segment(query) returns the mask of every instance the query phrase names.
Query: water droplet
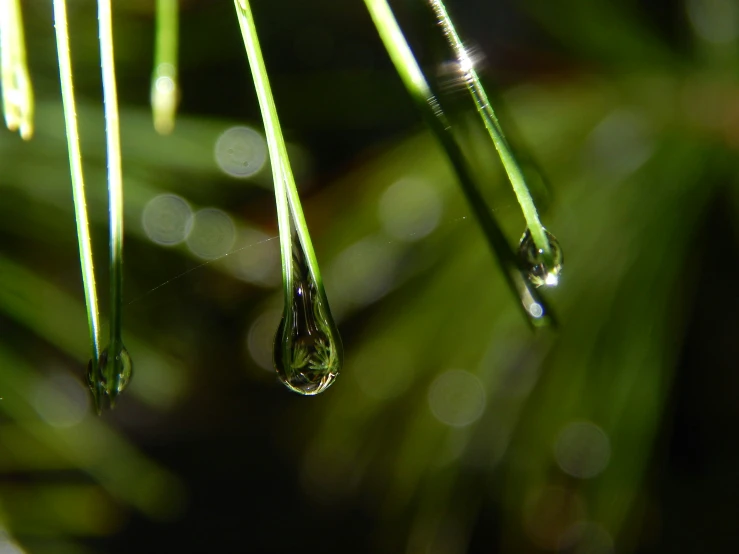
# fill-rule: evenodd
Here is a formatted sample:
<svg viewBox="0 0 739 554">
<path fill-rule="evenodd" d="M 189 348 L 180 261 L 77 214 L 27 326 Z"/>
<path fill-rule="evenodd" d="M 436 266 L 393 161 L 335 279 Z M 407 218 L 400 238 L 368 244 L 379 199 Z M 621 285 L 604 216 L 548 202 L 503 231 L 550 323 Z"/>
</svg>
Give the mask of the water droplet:
<svg viewBox="0 0 739 554">
<path fill-rule="evenodd" d="M 104 402 L 105 392 L 102 384 L 102 380 L 99 374 L 99 366 L 95 364 L 92 357 L 88 362 L 86 374 L 86 382 L 92 394 L 96 410 L 99 415 L 102 411 L 102 409 Z"/>
<path fill-rule="evenodd" d="M 110 348 L 106 348 L 100 355 L 97 365 L 92 364 L 92 360 L 88 363 L 87 382 L 91 390 L 98 413 L 105 406 L 113 407 L 117 397 L 127 386 L 130 381 L 133 370 L 132 360 L 126 348 L 122 344 L 113 349 L 118 353 L 111 357 L 109 352 Z"/>
<path fill-rule="evenodd" d="M 546 237 L 549 241 L 552 253 L 552 262 L 548 263 L 543 250 L 538 248 L 534 242 L 529 230 L 527 229 L 521 240 L 518 251 L 520 264 L 528 279 L 535 287 L 546 286 L 557 286 L 563 263 L 563 254 L 560 246 L 556 238 L 549 232 L 545 230 Z"/>
<path fill-rule="evenodd" d="M 340 337 L 331 315 L 325 295 L 309 270 L 299 240 L 294 236 L 293 259 L 291 269 L 292 281 L 282 318 L 275 336 L 273 361 L 281 381 L 291 390 L 304 395 L 316 395 L 327 389 L 333 382 L 339 373 L 343 359 L 343 351 Z"/>
</svg>

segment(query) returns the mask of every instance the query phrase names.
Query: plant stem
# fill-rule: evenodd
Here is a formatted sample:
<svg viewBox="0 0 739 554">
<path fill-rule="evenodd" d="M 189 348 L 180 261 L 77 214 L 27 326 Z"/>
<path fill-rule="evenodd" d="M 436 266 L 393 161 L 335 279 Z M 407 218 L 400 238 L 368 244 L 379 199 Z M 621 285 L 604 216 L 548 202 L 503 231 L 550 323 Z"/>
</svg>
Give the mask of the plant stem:
<svg viewBox="0 0 739 554">
<path fill-rule="evenodd" d="M 74 93 L 65 0 L 54 0 L 53 5 L 61 88 L 68 146 L 79 250 L 92 351 L 92 363 L 97 366 L 100 351 L 99 342 L 99 319 L 93 260 L 92 255 L 83 176 L 81 155 L 78 131 Z"/>
<path fill-rule="evenodd" d="M 292 239 L 291 220 L 294 225 L 296 233 L 306 257 L 308 268 L 322 298 L 325 302 L 325 293 L 317 260 L 304 216 L 279 121 L 252 15 L 248 0 L 234 0 L 240 26 L 263 118 L 273 172 L 282 256 L 283 276 L 286 289 L 285 294 L 289 295 L 292 288 Z"/>
<path fill-rule="evenodd" d="M 509 285 L 520 299 L 528 321 L 538 326 L 554 322 L 549 310 L 534 288 L 529 284 L 520 271 L 516 257 L 508 244 L 500 227 L 486 206 L 484 199 L 476 185 L 461 148 L 450 132 L 451 128 L 438 102 L 432 92 L 386 0 L 364 0 L 380 36 L 397 71 L 407 90 L 419 108 L 425 120 L 445 151 L 459 179 L 461 186 L 470 206 L 479 222 L 491 248 L 503 271 Z"/>
<path fill-rule="evenodd" d="M 482 85 L 472 62 L 455 28 L 442 0 L 427 0 L 436 15 L 437 19 L 455 54 L 465 84 L 476 105 L 479 114 L 499 155 L 521 208 L 529 230 L 536 247 L 551 259 L 551 249 L 532 197 L 526 184 L 524 175 L 502 130 L 486 93 Z"/>
<path fill-rule="evenodd" d="M 98 0 L 98 16 L 104 103 L 105 110 L 110 224 L 110 282 L 111 302 L 110 325 L 110 341 L 109 350 L 112 356 L 122 345 L 122 297 L 123 227 L 123 191 L 119 120 L 115 74 L 111 4 L 111 0 Z"/>
<path fill-rule="evenodd" d="M 20 5 L 20 0 L 3 0 L 0 4 L 0 69 L 2 85 L 3 108 L 7 127 L 12 131 L 19 130 L 21 137 L 25 140 L 31 139 L 33 132 L 33 119 L 34 107 L 33 92 L 27 67 L 24 36 Z"/>
<path fill-rule="evenodd" d="M 289 163 L 283 165 L 283 160 L 287 160 L 287 151 L 277 115 L 273 96 L 269 84 L 266 70 L 248 0 L 234 0 L 235 8 L 255 86 L 263 119 L 273 175 L 281 251 L 283 281 L 287 303 L 292 283 L 292 236 L 290 220 L 290 211 L 287 198 L 285 169 L 289 170 Z"/>
<path fill-rule="evenodd" d="M 156 33 L 154 71 L 152 76 L 151 99 L 153 114 L 154 128 L 161 134 L 168 134 L 172 132 L 174 125 L 179 93 L 177 72 L 178 62 L 178 0 L 157 0 L 156 9 Z"/>
</svg>

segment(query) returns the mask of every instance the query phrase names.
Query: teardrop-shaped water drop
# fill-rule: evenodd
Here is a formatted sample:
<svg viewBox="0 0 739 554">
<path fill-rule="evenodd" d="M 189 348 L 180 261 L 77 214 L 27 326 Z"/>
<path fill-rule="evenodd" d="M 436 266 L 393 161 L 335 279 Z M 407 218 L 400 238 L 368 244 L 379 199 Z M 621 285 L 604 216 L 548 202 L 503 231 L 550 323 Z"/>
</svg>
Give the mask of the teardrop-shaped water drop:
<svg viewBox="0 0 739 554">
<path fill-rule="evenodd" d="M 545 286 L 557 286 L 563 263 L 563 254 L 560 246 L 556 238 L 549 232 L 545 230 L 545 233 L 550 245 L 551 251 L 551 262 L 547 262 L 543 249 L 540 249 L 536 246 L 529 230 L 527 229 L 520 242 L 518 254 L 521 267 L 529 281 L 536 287 Z"/>
<path fill-rule="evenodd" d="M 101 353 L 96 368 L 91 361 L 88 365 L 87 380 L 99 412 L 104 405 L 114 406 L 116 398 L 127 386 L 132 376 L 133 370 L 133 362 L 126 348 L 122 344 L 107 348 Z M 116 353 L 111 356 L 111 349 Z"/>
<path fill-rule="evenodd" d="M 292 285 L 289 290 L 283 315 L 275 336 L 273 361 L 280 379 L 291 390 L 304 395 L 316 395 L 327 389 L 334 381 L 342 367 L 343 351 L 340 336 L 333 321 L 326 299 L 308 268 L 298 242 L 296 239 L 291 269 L 292 277 Z"/>
<path fill-rule="evenodd" d="M 122 392 L 128 385 L 132 376 L 133 368 L 132 360 L 126 348 L 122 344 L 117 348 L 114 356 L 110 356 L 110 349 L 106 348 L 102 353 L 100 357 L 100 364 L 101 370 L 108 395 L 113 397 Z"/>
<path fill-rule="evenodd" d="M 86 378 L 88 386 L 92 394 L 96 410 L 98 414 L 101 414 L 103 408 L 106 403 L 106 393 L 103 385 L 99 367 L 99 362 L 95 363 L 93 359 L 90 359 L 87 367 Z"/>
</svg>

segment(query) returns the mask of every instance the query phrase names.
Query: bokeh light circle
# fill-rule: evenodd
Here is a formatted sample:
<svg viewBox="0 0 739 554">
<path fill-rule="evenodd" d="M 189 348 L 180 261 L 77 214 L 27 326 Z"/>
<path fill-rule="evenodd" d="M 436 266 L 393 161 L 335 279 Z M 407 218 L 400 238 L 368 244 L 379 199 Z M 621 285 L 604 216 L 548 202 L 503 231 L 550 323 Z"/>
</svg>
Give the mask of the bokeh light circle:
<svg viewBox="0 0 739 554">
<path fill-rule="evenodd" d="M 227 130 L 217 139 L 215 147 L 215 158 L 220 169 L 230 176 L 240 178 L 247 178 L 253 176 L 261 170 L 267 159 L 267 148 L 265 139 L 260 133 L 248 127 L 238 126 Z"/>
<path fill-rule="evenodd" d="M 233 274 L 237 277 L 253 284 L 268 287 L 279 285 L 281 278 L 281 271 L 279 245 L 279 241 L 276 237 L 272 237 L 256 229 L 246 228 L 240 231 L 238 235 L 238 242 L 235 246 L 235 251 L 228 258 L 228 265 Z"/>
<path fill-rule="evenodd" d="M 386 189 L 379 200 L 378 214 L 384 230 L 391 236 L 397 239 L 410 242 L 418 240 L 430 234 L 438 225 L 442 212 L 443 204 L 441 196 L 437 188 L 422 180 L 411 178 L 405 178 L 396 182 Z"/>
<path fill-rule="evenodd" d="M 387 400 L 398 396 L 409 388 L 415 376 L 415 366 L 412 354 L 404 342 L 396 337 L 380 337 L 364 347 L 352 361 L 350 372 L 354 377 L 362 391 L 369 397 L 380 400 Z M 383 361 L 378 363 L 377 352 L 383 352 Z"/>
<path fill-rule="evenodd" d="M 479 419 L 484 411 L 486 403 L 486 396 L 482 382 L 470 372 L 462 370 L 450 370 L 443 373 L 433 381 L 429 389 L 428 398 L 429 407 L 434 417 L 444 424 L 454 427 L 464 427 Z"/>
<path fill-rule="evenodd" d="M 173 194 L 162 194 L 155 197 L 146 204 L 142 213 L 142 225 L 146 234 L 150 240 L 160 245 L 169 246 L 178 244 L 186 240 L 192 228 L 193 216 L 190 206 L 183 198 Z"/>
<path fill-rule="evenodd" d="M 583 520 L 576 523 L 565 532 L 561 537 L 559 541 L 559 550 L 574 554 L 612 554 L 614 551 L 614 541 L 612 536 L 604 527 L 597 523 Z"/>
<path fill-rule="evenodd" d="M 90 411 L 90 401 L 88 392 L 82 385 L 79 380 L 74 378 L 70 373 L 54 373 L 50 378 L 39 378 L 36 384 L 32 400 L 33 405 L 40 417 L 50 426 L 58 428 L 70 428 L 82 422 L 88 415 Z"/>
<path fill-rule="evenodd" d="M 724 44 L 733 42 L 739 38 L 739 8 L 735 0 L 686 0 L 685 4 L 686 12 L 695 32 L 704 39 L 715 44 Z"/>
<path fill-rule="evenodd" d="M 389 244 L 387 240 L 376 236 L 368 236 L 342 250 L 334 259 L 325 274 L 326 287 L 331 291 L 332 309 L 336 318 L 353 309 L 375 302 L 385 295 L 393 286 L 400 253 L 397 245 Z"/>
<path fill-rule="evenodd" d="M 559 434 L 554 447 L 554 456 L 561 469 L 568 474 L 578 478 L 585 479 L 594 477 L 600 473 L 607 467 L 611 453 L 610 442 L 605 432 L 599 426 L 587 421 L 575 421 L 566 425 Z"/>
<path fill-rule="evenodd" d="M 213 208 L 205 208 L 195 213 L 193 227 L 187 239 L 187 244 L 191 251 L 197 256 L 204 259 L 216 259 L 230 252 L 235 240 L 235 225 L 229 216 L 221 210 Z"/>
<path fill-rule="evenodd" d="M 539 546 L 547 550 L 556 550 L 567 543 L 563 539 L 571 529 L 574 524 L 582 519 L 585 509 L 584 501 L 579 494 L 574 491 L 565 488 L 554 486 L 549 486 L 533 491 L 528 496 L 523 507 L 523 526 L 531 540 Z"/>
</svg>

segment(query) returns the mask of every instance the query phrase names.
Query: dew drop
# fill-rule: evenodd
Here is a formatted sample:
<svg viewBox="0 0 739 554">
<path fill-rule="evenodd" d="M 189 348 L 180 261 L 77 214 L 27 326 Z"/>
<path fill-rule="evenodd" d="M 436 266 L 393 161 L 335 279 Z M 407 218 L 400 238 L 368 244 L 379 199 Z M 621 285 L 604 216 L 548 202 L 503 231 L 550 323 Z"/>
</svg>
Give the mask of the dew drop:
<svg viewBox="0 0 739 554">
<path fill-rule="evenodd" d="M 102 379 L 100 375 L 99 365 L 97 365 L 92 358 L 89 361 L 87 366 L 86 379 L 87 384 L 92 394 L 97 413 L 100 414 L 105 403 L 105 390 L 102 383 Z"/>
<path fill-rule="evenodd" d="M 92 360 L 88 363 L 87 376 L 87 382 L 93 396 L 98 412 L 105 406 L 113 407 L 117 397 L 127 386 L 132 376 L 133 368 L 133 362 L 126 348 L 122 344 L 115 347 L 116 355 L 111 357 L 110 352 L 110 347 L 105 349 L 100 355 L 97 365 L 93 364 Z"/>
<path fill-rule="evenodd" d="M 545 230 L 546 237 L 549 241 L 552 253 L 552 261 L 548 264 L 544 251 L 536 246 L 529 230 L 527 229 L 520 242 L 518 253 L 521 267 L 530 283 L 537 287 L 544 286 L 548 286 L 552 287 L 557 286 L 563 263 L 563 254 L 560 246 L 556 238 L 549 232 Z"/>
<path fill-rule="evenodd" d="M 342 367 L 343 353 L 341 339 L 331 315 L 325 295 L 309 270 L 299 241 L 295 236 L 291 269 L 292 283 L 286 299 L 284 312 L 275 336 L 273 359 L 280 380 L 290 389 L 302 395 L 316 395 L 326 390 L 334 381 Z"/>
</svg>

